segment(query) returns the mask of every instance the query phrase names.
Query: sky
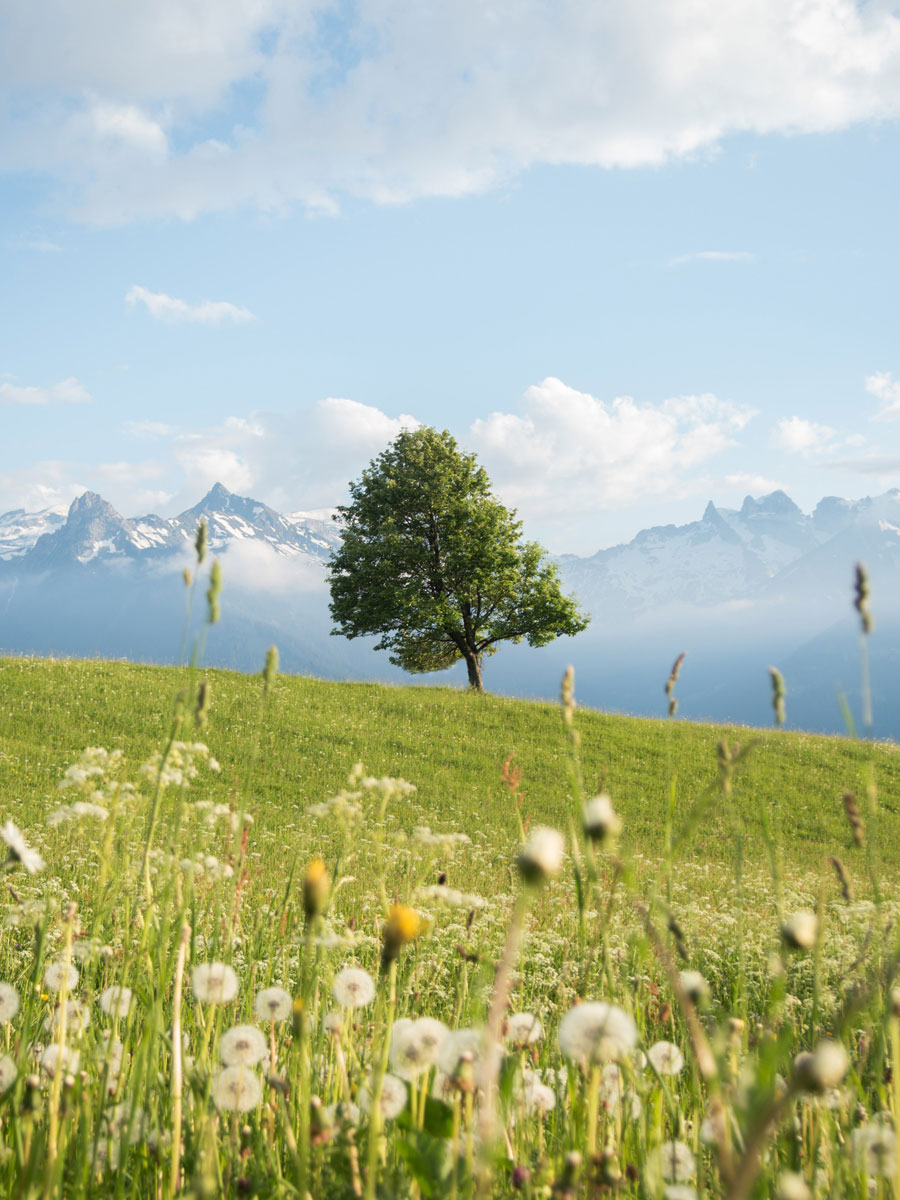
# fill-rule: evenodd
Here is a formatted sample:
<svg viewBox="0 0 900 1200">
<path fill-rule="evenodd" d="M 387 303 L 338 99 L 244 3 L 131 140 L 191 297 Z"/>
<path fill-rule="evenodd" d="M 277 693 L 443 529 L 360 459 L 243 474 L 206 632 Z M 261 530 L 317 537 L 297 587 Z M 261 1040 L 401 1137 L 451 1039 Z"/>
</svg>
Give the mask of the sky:
<svg viewBox="0 0 900 1200">
<path fill-rule="evenodd" d="M 0 512 L 64 505 L 89 487 L 129 516 L 183 511 L 217 481 L 289 513 L 331 506 L 403 426 L 419 422 L 447 429 L 485 465 L 501 499 L 518 509 L 526 533 L 554 552 L 593 553 L 650 525 L 698 519 L 708 499 L 725 508 L 782 487 L 808 512 L 826 494 L 857 498 L 900 486 L 900 221 L 900 4 L 882 0 L 495 0 L 306 0 L 0 1 Z"/>
</svg>

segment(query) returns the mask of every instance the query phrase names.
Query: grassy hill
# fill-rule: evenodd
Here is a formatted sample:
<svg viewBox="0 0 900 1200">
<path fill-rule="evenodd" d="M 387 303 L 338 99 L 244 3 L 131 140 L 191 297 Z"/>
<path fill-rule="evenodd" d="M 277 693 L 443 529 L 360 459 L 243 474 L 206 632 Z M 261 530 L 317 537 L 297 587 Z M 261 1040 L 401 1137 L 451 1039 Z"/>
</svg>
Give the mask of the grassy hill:
<svg viewBox="0 0 900 1200">
<path fill-rule="evenodd" d="M 668 1140 L 690 1141 L 699 1194 L 741 1196 L 730 1171 L 762 1112 L 777 1130 L 775 1073 L 791 1076 L 791 1056 L 828 1033 L 854 1047 L 854 1089 L 842 1116 L 808 1117 L 803 1152 L 784 1133 L 761 1177 L 769 1195 L 779 1168 L 813 1172 L 825 1146 L 850 1136 L 860 1103 L 873 1117 L 895 1105 L 885 1072 L 895 1031 L 886 998 L 896 972 L 897 854 L 900 843 L 900 760 L 898 747 L 788 733 L 575 713 L 578 749 L 559 707 L 434 688 L 398 688 L 281 676 L 266 694 L 259 677 L 101 662 L 0 659 L 0 821 L 12 820 L 47 862 L 46 872 L 28 876 L 11 854 L 0 947 L 0 979 L 15 985 L 22 1003 L 7 1043 L 17 1074 L 1 1114 L 0 1185 L 68 1195 L 241 1191 L 265 1196 L 376 1194 L 436 1194 L 507 1194 L 516 1161 L 543 1187 L 589 1195 L 612 1164 L 637 1171 L 625 1194 L 659 1195 L 666 1176 L 643 1180 L 644 1167 Z M 433 1104 L 412 1085 L 397 1126 L 361 1122 L 358 1136 L 340 1122 L 315 1135 L 319 1102 L 359 1101 L 388 1064 L 393 1018 L 437 1017 L 452 1029 L 490 1027 L 498 987 L 506 1009 L 537 1015 L 547 1034 L 519 1064 L 562 1087 L 559 1104 L 536 1116 L 523 1098 L 538 1076 L 501 1076 L 502 1165 L 486 1166 L 478 1117 L 462 1082 Z M 645 1048 L 673 1041 L 690 1061 L 675 1094 L 664 1069 L 643 1074 L 630 1061 L 624 1074 L 644 1116 L 603 1101 L 600 1074 L 583 1061 L 563 1075 L 556 1026 L 580 999 L 624 1005 Z M 271 1045 L 270 1076 L 289 1080 L 284 1103 L 276 1085 L 229 1126 L 216 1050 L 227 1022 L 253 1022 L 256 991 L 281 986 L 302 1005 Z M 135 993 L 127 1016 L 64 1034 L 84 1053 L 119 1036 L 129 1063 L 110 1092 L 96 1067 L 65 1083 L 39 1062 L 59 1007 L 49 968 L 72 957 L 75 945 L 87 947 L 68 1003 L 106 1011 L 109 986 L 125 986 Z M 567 857 L 541 888 L 522 887 L 516 866 L 519 843 L 539 825 L 565 834 Z M 713 1092 L 697 1046 L 708 1036 L 739 1137 L 734 1148 L 704 1149 L 698 1134 Z M 344 1065 L 324 1021 L 348 965 L 380 979 L 374 1010 L 343 1017 Z M 581 832 L 581 800 L 607 791 L 624 825 L 617 844 L 592 847 Z M 192 1062 L 176 1107 L 171 1036 L 178 955 L 188 976 L 183 1021 Z M 197 970 L 210 961 L 232 965 L 241 980 L 235 1000 L 204 1008 Z M 149 1134 L 128 1151 L 137 1110 L 158 1139 L 183 1126 L 183 1153 L 172 1170 L 159 1166 Z M 409 944 L 384 970 L 385 920 L 395 903 L 417 912 Z M 711 988 L 702 1026 L 694 1028 L 676 977 L 680 968 L 701 971 Z M 780 930 L 799 909 L 817 913 L 817 933 L 788 955 Z M 308 900 L 319 858 L 332 893 L 322 913 Z M 112 1127 L 111 1097 L 131 1104 L 129 1135 Z M 848 1195 L 853 1164 L 835 1161 L 833 1194 Z M 208 682 L 206 724 L 193 723 L 201 679 Z M 160 754 L 174 735 L 186 743 L 162 763 L 168 784 L 160 789 Z M 858 838 L 845 810 L 846 791 L 856 794 Z M 82 753 L 88 746 L 123 752 L 122 759 Z M 178 951 L 182 922 L 190 940 Z"/>
</svg>

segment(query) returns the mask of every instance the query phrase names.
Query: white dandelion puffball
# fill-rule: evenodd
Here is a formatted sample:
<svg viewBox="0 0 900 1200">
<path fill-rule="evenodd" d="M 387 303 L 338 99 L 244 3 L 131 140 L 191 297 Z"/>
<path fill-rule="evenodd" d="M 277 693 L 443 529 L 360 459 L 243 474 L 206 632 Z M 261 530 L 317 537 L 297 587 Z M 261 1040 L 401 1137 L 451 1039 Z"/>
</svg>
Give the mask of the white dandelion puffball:
<svg viewBox="0 0 900 1200">
<path fill-rule="evenodd" d="M 219 1045 L 219 1052 L 222 1062 L 228 1067 L 243 1066 L 252 1066 L 266 1058 L 268 1052 L 268 1048 L 265 1036 L 256 1026 L 244 1024 L 230 1028 L 222 1035 Z"/>
<path fill-rule="evenodd" d="M 323 1110 L 330 1125 L 341 1125 L 358 1126 L 360 1119 L 360 1110 L 356 1104 L 346 1101 L 340 1101 L 326 1106 Z"/>
<path fill-rule="evenodd" d="M 390 1073 L 386 1073 L 383 1079 L 379 1106 L 382 1118 L 386 1120 L 394 1119 L 403 1112 L 407 1104 L 407 1087 L 403 1080 Z M 370 1112 L 372 1104 L 371 1080 L 362 1087 L 359 1094 L 360 1106 L 363 1112 Z"/>
<path fill-rule="evenodd" d="M 116 1076 L 121 1068 L 124 1054 L 124 1047 L 121 1041 L 113 1038 L 108 1034 L 103 1034 L 94 1049 L 94 1057 L 101 1067 L 108 1065 L 111 1076 Z"/>
<path fill-rule="evenodd" d="M 451 1031 L 440 1021 L 434 1018 L 424 1017 L 412 1022 L 402 1028 L 398 1033 L 395 1028 L 392 1032 L 390 1055 L 391 1067 L 399 1077 L 409 1080 L 414 1079 L 435 1064 L 442 1046 Z"/>
<path fill-rule="evenodd" d="M 816 941 L 818 930 L 818 919 L 814 911 L 802 910 L 795 913 L 787 919 L 782 927 L 782 937 L 786 944 L 795 949 L 809 949 L 813 947 Z"/>
<path fill-rule="evenodd" d="M 85 1032 L 91 1024 L 91 1013 L 87 1003 L 75 997 L 70 996 L 67 1001 L 66 1010 L 66 1025 L 69 1035 L 75 1035 Z M 55 1035 L 59 1029 L 61 1010 L 58 1005 L 51 1016 L 45 1019 L 44 1028 Z"/>
<path fill-rule="evenodd" d="M 20 1001 L 17 991 L 13 986 L 5 982 L 0 982 L 0 1024 L 8 1023 L 18 1012 Z"/>
<path fill-rule="evenodd" d="M 253 1070 L 245 1066 L 228 1066 L 214 1074 L 212 1088 L 212 1097 L 217 1109 L 247 1113 L 257 1107 L 262 1098 L 262 1086 L 258 1076 Z"/>
<path fill-rule="evenodd" d="M 851 1135 L 851 1150 L 855 1165 L 872 1178 L 893 1178 L 896 1173 L 896 1134 L 889 1124 L 874 1120 L 868 1124 L 855 1129 Z"/>
<path fill-rule="evenodd" d="M 696 1165 L 693 1153 L 687 1145 L 680 1141 L 669 1141 L 656 1148 L 650 1155 L 647 1162 L 647 1174 L 648 1182 L 660 1179 L 667 1183 L 674 1184 L 687 1183 L 694 1177 Z"/>
<path fill-rule="evenodd" d="M 698 1193 L 694 1187 L 688 1184 L 668 1184 L 664 1187 L 663 1194 L 663 1200 L 698 1200 Z"/>
<path fill-rule="evenodd" d="M 587 801 L 583 808 L 583 827 L 585 834 L 593 840 L 600 842 L 616 837 L 622 830 L 622 820 L 614 811 L 611 799 L 607 793 L 601 793 Z"/>
<path fill-rule="evenodd" d="M 794 1058 L 792 1071 L 795 1082 L 800 1089 L 821 1094 L 838 1087 L 851 1064 L 846 1050 L 841 1043 L 829 1040 L 823 1040 L 818 1044 L 813 1052 L 802 1052 Z"/>
<path fill-rule="evenodd" d="M 192 971 L 192 986 L 197 999 L 204 1003 L 227 1003 L 235 997 L 238 991 L 238 978 L 232 967 L 220 962 L 198 964 Z"/>
<path fill-rule="evenodd" d="M 659 1075 L 677 1075 L 684 1068 L 684 1059 L 680 1048 L 673 1043 L 666 1041 L 661 1041 L 656 1043 L 648 1049 L 647 1056 L 649 1063 Z"/>
<path fill-rule="evenodd" d="M 79 1052 L 66 1045 L 60 1046 L 57 1042 L 49 1045 L 43 1050 L 40 1061 L 41 1068 L 50 1076 L 54 1076 L 59 1064 L 65 1072 L 73 1073 L 78 1070 L 80 1058 Z"/>
<path fill-rule="evenodd" d="M 350 967 L 345 967 L 335 976 L 332 989 L 335 999 L 339 1005 L 346 1008 L 363 1007 L 371 1003 L 375 996 L 375 984 L 370 974 L 362 968 Z"/>
<path fill-rule="evenodd" d="M 544 1113 L 552 1111 L 556 1105 L 556 1094 L 552 1087 L 543 1082 L 538 1073 L 532 1070 L 527 1069 L 523 1071 L 522 1088 L 522 1094 L 526 1108 L 530 1112 L 539 1112 Z"/>
<path fill-rule="evenodd" d="M 44 860 L 38 852 L 27 845 L 23 835 L 12 821 L 7 821 L 5 825 L 0 828 L 0 836 L 8 848 L 8 863 L 19 862 L 28 872 L 33 874 L 45 868 Z"/>
<path fill-rule="evenodd" d="M 483 1031 L 475 1028 L 462 1028 L 450 1032 L 445 1039 L 438 1054 L 437 1065 L 443 1074 L 452 1077 L 457 1073 L 464 1055 L 469 1055 L 475 1062 L 481 1057 L 484 1041 Z"/>
<path fill-rule="evenodd" d="M 289 993 L 281 987 L 274 986 L 261 990 L 256 997 L 254 1007 L 255 1012 L 260 1020 L 273 1021 L 283 1021 L 291 1017 L 292 1011 L 292 999 Z"/>
<path fill-rule="evenodd" d="M 638 1036 L 637 1029 L 631 1017 L 621 1008 L 601 1001 L 584 1003 L 576 1006 L 564 1015 L 559 1025 L 558 1038 L 560 1049 L 564 1056 L 575 1061 L 584 1061 L 594 1064 L 623 1060 L 635 1046 Z"/>
<path fill-rule="evenodd" d="M 526 882 L 537 883 L 558 874 L 561 869 L 565 846 L 565 839 L 559 831 L 545 826 L 537 826 L 531 833 L 519 852 L 517 861 L 521 875 Z"/>
<path fill-rule="evenodd" d="M 679 973 L 679 979 L 682 989 L 694 1005 L 699 1005 L 709 998 L 710 990 L 708 982 L 700 972 L 695 970 L 684 970 Z"/>
<path fill-rule="evenodd" d="M 16 1065 L 12 1058 L 8 1055 L 3 1055 L 0 1059 L 0 1094 L 5 1093 L 15 1083 L 18 1073 Z"/>
<path fill-rule="evenodd" d="M 49 964 L 44 974 L 44 984 L 48 991 L 58 992 L 64 990 L 69 991 L 78 984 L 78 973 L 76 967 L 59 960 Z"/>
<path fill-rule="evenodd" d="M 106 1014 L 115 1018 L 127 1018 L 132 1004 L 133 994 L 129 987 L 114 985 L 104 990 L 99 999 L 100 1006 Z"/>
<path fill-rule="evenodd" d="M 507 1022 L 506 1040 L 517 1046 L 523 1046 L 533 1044 L 540 1040 L 545 1033 L 538 1017 L 529 1013 L 522 1012 L 510 1015 Z"/>
<path fill-rule="evenodd" d="M 811 1200 L 812 1194 L 810 1189 L 802 1175 L 792 1171 L 784 1171 L 777 1177 L 775 1194 L 776 1200 Z"/>
</svg>

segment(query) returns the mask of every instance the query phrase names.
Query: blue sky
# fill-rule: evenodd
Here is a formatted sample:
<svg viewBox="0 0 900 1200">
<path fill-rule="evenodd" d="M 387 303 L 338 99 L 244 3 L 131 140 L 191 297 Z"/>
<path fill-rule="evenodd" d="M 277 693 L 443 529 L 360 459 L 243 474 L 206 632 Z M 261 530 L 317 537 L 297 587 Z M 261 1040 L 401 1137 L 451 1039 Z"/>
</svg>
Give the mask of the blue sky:
<svg viewBox="0 0 900 1200">
<path fill-rule="evenodd" d="M 411 419 L 446 427 L 478 455 L 531 534 L 555 551 L 593 552 L 650 524 L 696 518 L 709 498 L 728 506 L 781 485 L 806 509 L 827 493 L 857 497 L 900 485 L 900 344 L 898 340 L 900 20 L 895 4 L 844 0 L 594 3 L 310 3 L 162 0 L 142 6 L 86 0 L 76 19 L 64 0 L 0 1 L 0 512 L 63 503 L 90 486 L 129 514 L 187 508 L 217 479 L 288 512 L 341 502 L 346 484 Z"/>
</svg>

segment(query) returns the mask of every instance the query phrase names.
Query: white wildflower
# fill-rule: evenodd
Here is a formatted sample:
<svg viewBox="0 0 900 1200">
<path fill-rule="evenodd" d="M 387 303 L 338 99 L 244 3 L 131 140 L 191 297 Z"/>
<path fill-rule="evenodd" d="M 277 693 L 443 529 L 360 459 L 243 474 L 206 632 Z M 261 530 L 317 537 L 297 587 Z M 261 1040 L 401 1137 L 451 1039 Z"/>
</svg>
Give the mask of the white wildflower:
<svg viewBox="0 0 900 1200">
<path fill-rule="evenodd" d="M 390 1052 L 390 1063 L 395 1073 L 404 1079 L 412 1080 L 436 1063 L 441 1048 L 449 1033 L 447 1026 L 437 1019 L 426 1017 L 412 1022 L 397 1033 L 395 1029 L 392 1033 Z"/>
<path fill-rule="evenodd" d="M 256 1026 L 244 1024 L 230 1028 L 222 1035 L 219 1045 L 219 1053 L 223 1063 L 227 1066 L 252 1066 L 266 1058 L 268 1051 L 266 1038 Z"/>
<path fill-rule="evenodd" d="M 893 1128 L 885 1122 L 876 1119 L 854 1130 L 851 1136 L 851 1151 L 856 1167 L 872 1178 L 893 1178 L 896 1173 L 897 1160 L 896 1151 L 896 1136 Z"/>
<path fill-rule="evenodd" d="M 247 1112 L 256 1108 L 262 1099 L 262 1087 L 258 1075 L 247 1066 L 227 1066 L 213 1075 L 212 1098 L 217 1108 L 221 1110 Z"/>
<path fill-rule="evenodd" d="M 818 918 L 814 912 L 806 910 L 801 910 L 790 916 L 782 926 L 782 937 L 786 944 L 795 949 L 809 949 L 814 946 L 818 932 Z"/>
<path fill-rule="evenodd" d="M 564 836 L 558 831 L 547 826 L 539 826 L 532 830 L 526 842 L 520 849 L 517 860 L 519 870 L 524 880 L 529 883 L 539 883 L 557 874 L 561 870 L 565 846 Z"/>
<path fill-rule="evenodd" d="M 622 830 L 622 820 L 614 811 L 611 799 L 606 793 L 601 793 L 586 801 L 583 810 L 583 828 L 586 835 L 593 840 L 599 843 L 615 838 Z"/>
<path fill-rule="evenodd" d="M 383 1120 L 389 1120 L 395 1118 L 406 1108 L 407 1100 L 407 1088 L 403 1080 L 390 1073 L 386 1073 L 383 1079 L 379 1107 Z M 372 1109 L 371 1081 L 360 1089 L 359 1097 L 361 1110 L 366 1113 Z"/>
<path fill-rule="evenodd" d="M 533 1044 L 540 1040 L 545 1034 L 541 1022 L 537 1016 L 526 1012 L 521 1012 L 510 1015 L 507 1020 L 506 1040 L 515 1046 L 523 1046 Z"/>
<path fill-rule="evenodd" d="M 686 1183 L 694 1177 L 696 1165 L 693 1153 L 685 1143 L 673 1140 L 663 1144 L 652 1151 L 647 1162 L 647 1174 L 648 1182 L 661 1180 L 667 1183 Z"/>
<path fill-rule="evenodd" d="M 16 990 L 11 984 L 4 982 L 0 982 L 0 1024 L 8 1023 L 16 1014 L 20 1005 L 20 1001 L 19 996 Z"/>
<path fill-rule="evenodd" d="M 284 1021 L 292 1016 L 292 999 L 288 992 L 276 985 L 262 990 L 257 994 L 254 1007 L 256 1014 L 260 1020 L 273 1021 Z"/>
<path fill-rule="evenodd" d="M 811 1200 L 812 1192 L 801 1174 L 791 1171 L 782 1171 L 776 1181 L 775 1196 L 777 1200 Z"/>
<path fill-rule="evenodd" d="M 793 1076 L 797 1087 L 805 1091 L 821 1094 L 837 1088 L 850 1066 L 849 1057 L 845 1048 L 840 1043 L 829 1040 L 822 1040 L 812 1052 L 802 1052 L 795 1057 L 793 1064 Z"/>
<path fill-rule="evenodd" d="M 124 986 L 114 985 L 104 990 L 99 999 L 100 1006 L 106 1014 L 116 1018 L 127 1018 L 132 1004 L 133 994 L 131 989 Z"/>
<path fill-rule="evenodd" d="M 8 856 L 4 866 L 11 866 L 19 862 L 30 873 L 36 873 L 45 867 L 44 860 L 38 852 L 27 845 L 23 835 L 12 821 L 7 821 L 5 825 L 0 828 L 0 837 L 6 844 L 8 848 Z"/>
<path fill-rule="evenodd" d="M 16 1065 L 12 1058 L 5 1053 L 0 1059 L 0 1094 L 5 1093 L 15 1083 L 18 1073 Z"/>
<path fill-rule="evenodd" d="M 659 1041 L 647 1050 L 647 1057 L 654 1070 L 660 1075 L 675 1075 L 681 1072 L 684 1066 L 684 1058 L 678 1046 L 668 1041 Z"/>
<path fill-rule="evenodd" d="M 220 962 L 198 964 L 192 971 L 192 981 L 193 989 L 198 1000 L 204 1003 L 226 1003 L 234 999 L 238 991 L 238 978 L 232 967 Z"/>
<path fill-rule="evenodd" d="M 370 974 L 362 968 L 350 967 L 344 967 L 335 977 L 332 990 L 338 1004 L 347 1008 L 362 1007 L 371 1003 L 375 996 L 375 984 Z"/>
<path fill-rule="evenodd" d="M 74 1073 L 78 1070 L 80 1058 L 79 1052 L 66 1045 L 61 1046 L 57 1043 L 52 1043 L 43 1050 L 40 1060 L 41 1067 L 50 1076 L 54 1076 L 60 1061 L 64 1072 Z"/>
<path fill-rule="evenodd" d="M 604 1002 L 588 1002 L 576 1006 L 563 1016 L 559 1026 L 558 1037 L 561 1052 L 572 1060 L 599 1063 L 623 1060 L 636 1044 L 638 1035 L 636 1027 L 631 1017 L 619 1007 Z"/>
<path fill-rule="evenodd" d="M 64 989 L 68 991 L 77 985 L 78 975 L 77 969 L 72 965 L 60 960 L 49 963 L 44 976 L 45 987 L 50 991 L 60 992 Z"/>
<path fill-rule="evenodd" d="M 700 1005 L 708 998 L 710 991 L 708 982 L 700 972 L 695 970 L 684 970 L 679 973 L 680 985 L 688 997 L 695 1005 Z"/>
</svg>

